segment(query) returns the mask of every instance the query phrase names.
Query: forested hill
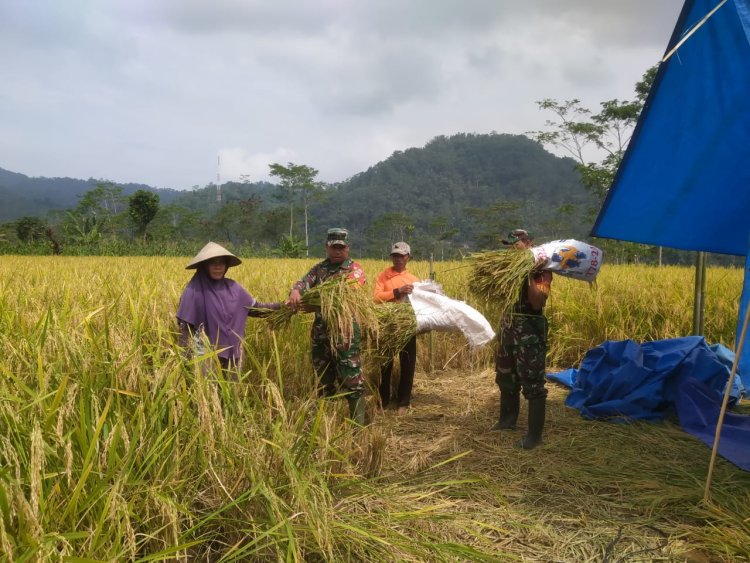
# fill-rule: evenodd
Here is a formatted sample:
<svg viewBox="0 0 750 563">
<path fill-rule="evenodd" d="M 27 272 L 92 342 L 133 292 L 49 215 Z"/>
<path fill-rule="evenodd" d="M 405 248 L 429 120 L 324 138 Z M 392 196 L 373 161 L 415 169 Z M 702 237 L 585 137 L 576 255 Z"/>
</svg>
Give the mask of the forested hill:
<svg viewBox="0 0 750 563">
<path fill-rule="evenodd" d="M 590 228 L 590 220 L 583 219 L 593 203 L 593 198 L 582 186 L 573 161 L 557 157 L 544 150 L 539 144 L 521 135 L 493 134 L 489 135 L 459 134 L 449 137 L 436 137 L 424 147 L 397 152 L 387 159 L 331 189 L 327 199 L 313 207 L 311 216 L 315 218 L 315 232 L 321 234 L 325 225 L 340 225 L 349 227 L 358 239 L 369 242 L 369 254 L 378 254 L 375 244 L 384 249 L 389 240 L 404 238 L 414 241 L 423 248 L 437 251 L 469 245 L 473 248 L 495 246 L 500 235 L 516 225 L 526 225 L 545 238 L 586 236 Z"/>
<path fill-rule="evenodd" d="M 392 241 L 406 240 L 413 244 L 415 256 L 426 258 L 431 253 L 446 259 L 467 251 L 496 247 L 506 231 L 519 225 L 534 231 L 540 239 L 587 237 L 594 198 L 582 186 L 573 160 L 554 156 L 526 136 L 502 134 L 461 134 L 437 137 L 423 147 L 397 151 L 387 159 L 342 182 L 327 186 L 311 201 L 308 211 L 311 247 L 320 249 L 327 227 L 340 226 L 352 230 L 354 256 L 385 256 Z M 279 250 L 287 255 L 304 240 L 303 202 L 291 203 L 286 193 L 273 183 L 223 183 L 221 203 L 217 203 L 215 184 L 187 191 L 157 190 L 146 186 L 131 184 L 116 187 L 124 197 L 141 188 L 157 192 L 161 208 L 147 230 L 151 241 L 181 242 L 191 246 L 205 240 L 227 241 L 235 245 L 249 244 L 260 252 Z M 0 223 L 26 216 L 47 217 L 54 230 L 77 233 L 75 226 L 60 225 L 60 216 L 47 215 L 50 210 L 75 209 L 83 196 L 102 181 L 61 178 L 32 178 L 0 169 L 0 192 L 8 203 L 0 212 Z M 127 218 L 108 217 L 97 234 L 105 238 L 128 238 Z M 290 208 L 295 210 L 293 225 L 294 239 L 281 240 L 290 233 Z M 86 223 L 86 210 L 77 209 L 76 221 Z M 12 224 L 6 223 L 6 240 L 14 240 Z"/>
<path fill-rule="evenodd" d="M 75 208 L 80 197 L 104 180 L 86 179 L 31 177 L 22 174 L 8 171 L 0 168 L 0 197 L 4 203 L 0 210 L 0 223 L 16 219 L 23 216 L 44 216 L 48 211 Z M 169 203 L 181 194 L 175 190 L 154 189 L 148 185 L 132 184 L 120 184 L 124 195 L 130 195 L 140 188 L 158 193 L 162 202 Z"/>
</svg>

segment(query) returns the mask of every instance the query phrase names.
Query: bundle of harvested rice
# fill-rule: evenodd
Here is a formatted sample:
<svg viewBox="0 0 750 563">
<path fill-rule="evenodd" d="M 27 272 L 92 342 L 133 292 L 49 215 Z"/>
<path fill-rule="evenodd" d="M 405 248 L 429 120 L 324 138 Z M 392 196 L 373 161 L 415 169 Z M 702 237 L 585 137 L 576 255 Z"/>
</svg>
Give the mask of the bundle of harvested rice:
<svg viewBox="0 0 750 563">
<path fill-rule="evenodd" d="M 469 290 L 480 299 L 488 301 L 504 316 L 508 313 L 518 300 L 524 283 L 534 269 L 535 263 L 534 254 L 528 249 L 507 248 L 499 250 L 473 254 L 469 257 L 473 262 L 472 271 L 469 282 Z"/>
<path fill-rule="evenodd" d="M 359 325 L 361 333 L 366 333 L 377 342 L 378 334 L 378 319 L 370 292 L 364 289 L 357 281 L 338 276 L 328 280 L 323 283 L 308 290 L 302 295 L 301 302 L 304 310 L 310 312 L 319 311 L 328 328 L 331 339 L 333 345 L 351 339 L 355 330 L 355 322 Z M 287 306 L 283 306 L 278 310 L 268 315 L 267 319 L 272 328 L 279 328 L 288 324 L 295 311 Z"/>
<path fill-rule="evenodd" d="M 398 354 L 417 333 L 417 322 L 414 310 L 410 303 L 387 302 L 376 306 L 375 311 L 378 321 L 379 338 L 370 341 L 370 346 L 378 357 L 385 358 L 391 358 Z"/>
</svg>

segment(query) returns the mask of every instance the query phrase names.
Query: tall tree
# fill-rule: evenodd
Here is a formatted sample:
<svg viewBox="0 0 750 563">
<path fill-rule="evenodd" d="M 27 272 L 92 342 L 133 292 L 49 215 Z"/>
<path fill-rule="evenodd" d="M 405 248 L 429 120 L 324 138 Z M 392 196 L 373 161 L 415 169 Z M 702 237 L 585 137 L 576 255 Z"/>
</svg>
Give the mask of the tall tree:
<svg viewBox="0 0 750 563">
<path fill-rule="evenodd" d="M 280 187 L 290 206 L 290 217 L 289 240 L 293 240 L 294 234 L 293 226 L 294 222 L 294 206 L 296 200 L 301 199 L 304 212 L 304 226 L 305 246 L 309 250 L 308 213 L 310 203 L 314 197 L 322 192 L 323 184 L 314 180 L 319 171 L 307 165 L 299 165 L 289 162 L 286 166 L 276 163 L 270 164 L 270 175 L 281 179 Z M 306 250 L 306 257 L 310 251 Z"/>
<path fill-rule="evenodd" d="M 117 222 L 117 218 L 121 213 L 124 199 L 122 195 L 123 188 L 110 182 L 98 182 L 95 187 L 81 195 L 75 209 L 62 211 L 58 221 L 69 242 L 73 242 L 77 244 L 94 244 L 105 234 L 112 231 L 112 226 Z M 54 217 L 55 212 L 49 214 Z"/>
<path fill-rule="evenodd" d="M 445 260 L 445 253 L 444 251 L 446 242 L 450 244 L 451 239 L 460 233 L 459 229 L 450 225 L 448 218 L 441 216 L 436 216 L 429 224 L 429 230 L 431 235 L 440 247 L 440 260 Z"/>
<path fill-rule="evenodd" d="M 483 208 L 465 208 L 467 215 L 472 218 L 479 229 L 477 236 L 477 241 L 481 248 L 498 248 L 501 244 L 501 240 L 506 233 L 521 223 L 519 210 L 524 209 L 524 201 L 499 200 Z"/>
<path fill-rule="evenodd" d="M 137 227 L 144 240 L 146 239 L 146 230 L 148 225 L 156 215 L 159 209 L 159 195 L 145 190 L 137 190 L 129 199 L 128 214 Z"/>
<path fill-rule="evenodd" d="M 595 195 L 600 206 L 606 195 L 629 142 L 634 128 L 659 66 L 653 66 L 644 73 L 642 80 L 635 85 L 635 101 L 622 101 L 615 99 L 601 102 L 599 113 L 594 114 L 588 109 L 582 106 L 580 100 L 576 99 L 561 102 L 551 99 L 545 99 L 536 103 L 540 109 L 552 112 L 556 118 L 546 121 L 547 130 L 530 132 L 530 136 L 542 144 L 552 146 L 562 150 L 575 159 L 583 184 Z M 591 160 L 591 149 L 594 149 L 594 155 L 600 160 Z"/>
<path fill-rule="evenodd" d="M 47 226 L 45 221 L 37 217 L 25 216 L 18 220 L 15 228 L 18 239 L 23 242 L 28 243 L 32 243 L 44 238 Z"/>
<path fill-rule="evenodd" d="M 375 243 L 375 249 L 379 248 L 382 250 L 390 248 L 390 245 L 398 241 L 409 241 L 415 230 L 414 220 L 410 216 L 403 212 L 399 211 L 393 211 L 382 214 L 371 223 L 369 229 L 369 238 L 373 239 Z"/>
<path fill-rule="evenodd" d="M 95 187 L 84 194 L 80 199 L 76 209 L 77 212 L 84 216 L 112 216 L 122 211 L 123 203 L 123 199 L 122 194 L 123 188 L 111 182 L 98 182 Z"/>
<path fill-rule="evenodd" d="M 252 196 L 244 200 L 236 201 L 227 201 L 214 216 L 211 222 L 215 233 L 217 233 L 221 240 L 229 240 L 236 244 L 240 244 L 244 241 L 253 241 L 255 233 L 259 230 L 254 216 L 260 204 L 260 199 L 256 196 Z"/>
<path fill-rule="evenodd" d="M 634 88 L 635 101 L 610 100 L 600 103 L 601 111 L 594 115 L 576 99 L 560 103 L 548 98 L 537 103 L 541 109 L 552 111 L 557 119 L 547 121 L 548 131 L 531 132 L 531 136 L 540 143 L 553 146 L 568 152 L 576 161 L 583 185 L 593 193 L 597 200 L 597 207 L 589 210 L 592 219 L 596 216 L 613 182 L 658 69 L 657 64 L 647 70 Z M 603 249 L 611 256 L 624 256 L 628 259 L 639 254 L 645 246 L 621 241 L 604 242 Z M 594 155 L 605 155 L 598 161 L 590 160 L 586 150 L 591 147 L 598 149 Z"/>
</svg>

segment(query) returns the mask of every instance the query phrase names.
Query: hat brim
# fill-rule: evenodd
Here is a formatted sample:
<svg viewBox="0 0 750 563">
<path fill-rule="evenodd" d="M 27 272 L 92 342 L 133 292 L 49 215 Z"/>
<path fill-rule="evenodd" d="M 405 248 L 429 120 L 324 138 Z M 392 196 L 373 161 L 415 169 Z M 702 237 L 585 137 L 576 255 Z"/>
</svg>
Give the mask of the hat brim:
<svg viewBox="0 0 750 563">
<path fill-rule="evenodd" d="M 243 262 L 240 259 L 233 255 L 224 255 L 220 256 L 216 256 L 195 262 L 191 262 L 185 269 L 196 269 L 202 264 L 214 258 L 223 257 L 227 259 L 227 267 L 234 267 L 239 265 Z"/>
<path fill-rule="evenodd" d="M 214 258 L 223 257 L 227 258 L 227 267 L 233 267 L 242 264 L 241 260 L 222 246 L 212 242 L 208 242 L 199 252 L 186 267 L 186 269 L 196 269 L 202 263 Z"/>
</svg>

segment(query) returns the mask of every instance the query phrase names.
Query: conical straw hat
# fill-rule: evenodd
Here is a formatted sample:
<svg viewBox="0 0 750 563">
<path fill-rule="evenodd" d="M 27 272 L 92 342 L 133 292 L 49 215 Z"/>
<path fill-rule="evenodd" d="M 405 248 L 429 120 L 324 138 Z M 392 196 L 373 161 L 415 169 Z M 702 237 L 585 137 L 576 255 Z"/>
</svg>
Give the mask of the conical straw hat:
<svg viewBox="0 0 750 563">
<path fill-rule="evenodd" d="M 201 262 L 217 257 L 227 257 L 227 263 L 228 267 L 237 266 L 241 264 L 241 260 L 233 254 L 220 245 L 213 242 L 210 242 L 205 245 L 186 267 L 186 269 L 196 269 Z"/>
</svg>

